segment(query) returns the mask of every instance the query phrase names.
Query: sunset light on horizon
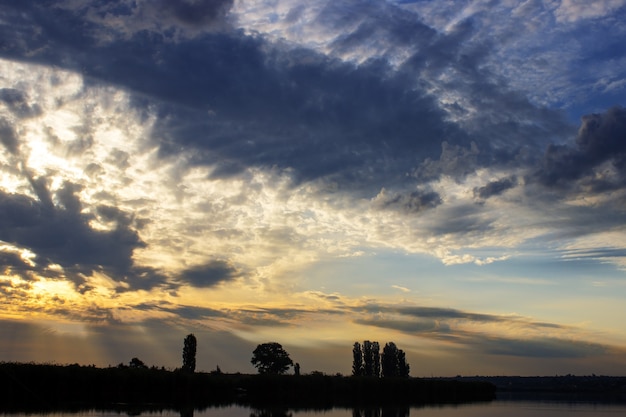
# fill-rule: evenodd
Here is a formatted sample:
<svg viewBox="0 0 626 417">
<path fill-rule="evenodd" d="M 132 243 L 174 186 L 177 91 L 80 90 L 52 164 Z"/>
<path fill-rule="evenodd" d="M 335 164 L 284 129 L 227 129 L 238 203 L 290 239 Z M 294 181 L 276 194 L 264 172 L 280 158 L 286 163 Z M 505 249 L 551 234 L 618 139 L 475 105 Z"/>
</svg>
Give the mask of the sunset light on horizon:
<svg viewBox="0 0 626 417">
<path fill-rule="evenodd" d="M 78 363 L 112 367 L 138 357 L 148 366 L 180 368 L 183 339 L 192 332 L 197 338 L 197 371 L 256 372 L 249 359 L 258 343 L 279 342 L 303 371 L 350 374 L 354 341 L 393 342 L 406 353 L 412 376 L 497 375 L 626 375 L 626 9 L 626 0 L 528 0 L 524 1 L 452 0 L 28 0 L 0 2 L 0 300 L 0 362 Z"/>
</svg>

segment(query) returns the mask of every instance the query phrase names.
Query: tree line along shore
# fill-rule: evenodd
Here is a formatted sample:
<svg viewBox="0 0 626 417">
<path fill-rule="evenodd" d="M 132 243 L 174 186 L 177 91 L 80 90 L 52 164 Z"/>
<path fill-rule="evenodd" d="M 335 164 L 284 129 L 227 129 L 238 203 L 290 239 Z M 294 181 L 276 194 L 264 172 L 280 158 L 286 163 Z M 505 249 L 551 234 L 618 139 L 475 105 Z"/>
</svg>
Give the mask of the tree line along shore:
<svg viewBox="0 0 626 417">
<path fill-rule="evenodd" d="M 196 407 L 233 404 L 256 406 L 275 405 L 309 408 L 325 408 L 345 406 L 396 404 L 413 405 L 440 403 L 455 403 L 492 400 L 495 394 L 495 385 L 484 381 L 465 381 L 413 378 L 373 378 L 365 376 L 326 375 L 318 372 L 306 375 L 252 374 L 229 374 L 214 372 L 209 373 L 131 366 L 100 368 L 94 366 L 17 363 L 0 363 L 0 403 L 4 409 L 51 409 L 63 407 L 105 407 L 115 404 L 157 404 L 165 406 L 180 407 L 192 405 Z"/>
<path fill-rule="evenodd" d="M 385 344 L 381 354 L 379 342 L 354 342 L 353 349 L 352 376 L 328 375 L 315 371 L 301 376 L 299 363 L 294 363 L 280 343 L 272 342 L 259 344 L 253 352 L 251 362 L 259 374 L 223 373 L 219 367 L 210 372 L 196 372 L 197 339 L 190 333 L 183 341 L 182 366 L 174 370 L 148 366 L 136 356 L 127 365 L 122 363 L 114 367 L 100 368 L 96 366 L 0 362 L 0 410 L 32 410 L 70 408 L 110 408 L 118 404 L 181 408 L 213 406 L 235 404 L 253 406 L 287 406 L 295 408 L 318 408 L 399 405 L 403 406 L 484 401 L 493 400 L 497 393 L 524 393 L 530 395 L 553 393 L 593 394 L 619 401 L 626 400 L 626 377 L 587 376 L 523 377 L 489 377 L 417 378 L 408 376 L 410 369 L 405 353 L 392 342 Z M 293 366 L 293 374 L 285 374 Z"/>
<path fill-rule="evenodd" d="M 301 376 L 299 363 L 294 363 L 281 344 L 273 342 L 259 344 L 253 352 L 251 362 L 258 371 L 257 375 L 223 373 L 219 368 L 208 373 L 195 371 L 196 365 L 197 339 L 190 333 L 183 341 L 182 366 L 174 370 L 147 366 L 136 356 L 127 365 L 120 363 L 117 367 L 99 368 L 94 366 L 16 363 L 0 363 L 0 403 L 6 408 L 18 408 L 28 406 L 55 408 L 68 405 L 105 406 L 118 403 L 133 404 L 163 404 L 173 406 L 232 404 L 236 403 L 252 405 L 275 404 L 321 408 L 367 404 L 403 404 L 454 403 L 493 399 L 495 390 L 493 384 L 483 381 L 459 381 L 410 378 L 409 373 L 410 367 L 403 351 L 392 342 L 386 343 L 381 354 L 379 342 L 355 342 L 353 346 L 352 376 L 345 377 L 340 374 L 328 375 L 316 371 Z M 292 366 L 293 374 L 285 375 Z"/>
</svg>

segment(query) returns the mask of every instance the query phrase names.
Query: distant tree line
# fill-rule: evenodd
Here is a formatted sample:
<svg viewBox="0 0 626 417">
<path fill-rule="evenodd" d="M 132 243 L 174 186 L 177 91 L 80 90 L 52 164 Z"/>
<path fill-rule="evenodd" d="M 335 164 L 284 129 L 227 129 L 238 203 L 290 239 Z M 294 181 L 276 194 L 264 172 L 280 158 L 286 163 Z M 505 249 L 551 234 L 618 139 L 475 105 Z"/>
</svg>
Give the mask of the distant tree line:
<svg viewBox="0 0 626 417">
<path fill-rule="evenodd" d="M 405 352 L 397 347 L 394 342 L 389 342 L 384 346 L 382 354 L 380 352 L 380 346 L 378 342 L 366 340 L 362 346 L 359 342 L 355 342 L 353 346 L 353 357 L 352 376 L 383 377 L 400 377 L 405 378 L 409 377 L 410 367 L 406 359 Z"/>
<path fill-rule="evenodd" d="M 329 408 L 336 406 L 399 405 L 490 400 L 495 394 L 495 385 L 481 381 L 460 381 L 429 378 L 375 378 L 329 375 L 315 372 L 307 375 L 247 374 L 223 374 L 198 372 L 170 371 L 162 369 L 124 366 L 120 367 L 98 368 L 90 366 L 0 363 L 0 412 L 41 409 L 53 410 L 69 406 L 85 409 L 105 409 L 113 404 L 141 405 L 148 404 L 155 406 L 180 408 L 184 407 L 203 408 L 213 405 L 239 404 L 252 406 L 261 405 L 280 405 L 309 408 Z"/>
<path fill-rule="evenodd" d="M 353 353 L 352 376 L 358 376 L 392 378 L 396 377 L 405 378 L 409 377 L 410 367 L 407 361 L 405 352 L 397 347 L 394 342 L 386 343 L 381 354 L 380 345 L 377 341 L 366 340 L 362 344 L 356 341 L 353 346 Z M 286 373 L 291 366 L 294 366 L 294 375 L 300 375 L 300 363 L 294 363 L 285 349 L 277 342 L 266 342 L 258 345 L 253 352 L 251 362 L 257 369 L 259 374 L 269 374 L 278 375 Z M 196 368 L 197 339 L 194 334 L 188 334 L 184 339 L 183 343 L 181 372 L 194 373 Z M 135 357 L 129 362 L 129 367 L 143 369 L 149 368 L 139 359 Z M 219 365 L 213 373 L 222 374 Z M 121 363 L 118 367 L 125 367 Z"/>
<path fill-rule="evenodd" d="M 407 361 L 405 352 L 393 342 L 387 342 L 380 353 L 380 344 L 376 341 L 365 340 L 362 344 L 356 341 L 353 346 L 353 352 L 352 375 L 378 378 L 409 378 L 410 367 Z M 259 374 L 280 375 L 286 373 L 293 366 L 295 375 L 300 375 L 300 364 L 293 362 L 288 353 L 281 344 L 274 342 L 261 343 L 254 349 L 251 361 L 252 365 L 257 368 Z M 196 368 L 197 339 L 194 334 L 188 334 L 184 339 L 183 343 L 181 372 L 194 373 Z M 147 369 L 148 367 L 138 357 L 133 357 L 128 366 L 132 368 Z M 212 373 L 222 374 L 219 365 Z M 117 367 L 126 367 L 121 364 Z"/>
<path fill-rule="evenodd" d="M 92 406 L 102 404 L 123 403 L 128 404 L 157 403 L 181 405 L 192 404 L 196 406 L 237 402 L 244 404 L 297 404 L 311 407 L 358 404 L 416 404 L 432 402 L 452 402 L 492 399 L 495 387 L 491 384 L 479 381 L 467 382 L 432 380 L 409 378 L 409 367 L 404 353 L 392 342 L 387 343 L 380 354 L 379 342 L 354 343 L 353 377 L 343 377 L 340 373 L 332 376 L 315 371 L 300 377 L 300 365 L 293 362 L 284 348 L 277 342 L 260 343 L 253 352 L 251 363 L 257 368 L 259 375 L 224 374 L 218 369 L 209 373 L 195 372 L 196 364 L 197 340 L 192 333 L 183 340 L 182 367 L 173 371 L 146 366 L 139 358 L 133 357 L 129 363 L 107 368 L 86 367 L 76 364 L 67 366 L 0 363 L 0 409 L 29 406 L 52 408 L 67 404 L 80 404 Z M 293 376 L 283 376 L 292 365 L 295 371 Z"/>
</svg>

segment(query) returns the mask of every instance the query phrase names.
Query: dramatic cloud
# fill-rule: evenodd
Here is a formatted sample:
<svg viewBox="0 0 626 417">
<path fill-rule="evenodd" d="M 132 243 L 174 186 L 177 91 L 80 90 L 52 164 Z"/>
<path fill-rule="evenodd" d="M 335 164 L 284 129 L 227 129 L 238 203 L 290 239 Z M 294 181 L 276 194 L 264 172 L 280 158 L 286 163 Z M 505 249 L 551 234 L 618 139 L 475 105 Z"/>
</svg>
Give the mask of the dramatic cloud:
<svg viewBox="0 0 626 417">
<path fill-rule="evenodd" d="M 624 325 L 618 320 L 626 261 L 626 111 L 624 105 L 626 63 L 623 1 L 599 1 L 588 7 L 577 1 L 478 2 L 341 0 L 330 2 L 291 0 L 202 1 L 52 0 L 39 2 L 0 1 L 0 293 L 6 318 L 24 320 L 22 331 L 32 335 L 66 326 L 71 330 L 55 341 L 65 347 L 77 334 L 100 346 L 103 361 L 127 361 L 132 351 L 163 336 L 163 349 L 145 362 L 157 361 L 179 350 L 185 333 L 198 333 L 231 363 L 257 342 L 284 338 L 306 358 L 332 357 L 332 366 L 344 367 L 341 351 L 355 340 L 396 338 L 410 356 L 451 372 L 464 360 L 477 368 L 511 360 L 511 369 L 526 369 L 532 359 L 551 358 L 583 370 L 580 359 L 614 358 L 626 343 Z M 133 340 L 128 349 L 121 347 L 123 336 Z M 234 343 L 231 353 L 217 338 Z"/>
<path fill-rule="evenodd" d="M 41 264 L 43 269 L 52 264 L 57 264 L 75 271 L 74 279 L 79 279 L 79 273 L 91 274 L 95 268 L 111 269 L 112 275 L 123 277 L 132 270 L 131 252 L 142 244 L 136 233 L 123 224 L 110 232 L 96 231 L 88 226 L 89 218 L 80 213 L 81 206 L 75 195 L 72 184 L 65 184 L 56 195 L 62 207 L 56 207 L 51 204 L 50 196 L 44 194 L 39 202 L 22 196 L 9 195 L 4 193 L 0 194 L 0 202 L 1 218 L 0 231 L 5 242 L 32 249 L 38 256 L 34 261 Z"/>
<path fill-rule="evenodd" d="M 613 107 L 603 114 L 593 114 L 584 116 L 576 140 L 576 146 L 556 145 L 549 146 L 544 157 L 542 168 L 537 175 L 541 182 L 548 186 L 557 185 L 567 185 L 577 181 L 587 190 L 595 193 L 623 188 L 625 185 L 626 143 L 623 139 L 626 135 L 626 110 L 620 107 Z"/>
<path fill-rule="evenodd" d="M 517 177 L 511 177 L 509 178 L 505 178 L 495 181 L 490 182 L 484 186 L 478 188 L 474 188 L 474 195 L 482 199 L 486 199 L 495 196 L 499 195 L 517 185 Z"/>
<path fill-rule="evenodd" d="M 210 287 L 216 285 L 221 282 L 231 280 L 237 278 L 240 274 L 235 267 L 224 261 L 213 261 L 208 264 L 195 267 L 191 269 L 184 271 L 181 276 L 181 279 L 187 283 L 195 287 Z"/>
<path fill-rule="evenodd" d="M 382 209 L 397 209 L 404 212 L 411 213 L 418 213 L 423 210 L 436 207 L 442 203 L 441 197 L 436 193 L 431 191 L 425 192 L 414 191 L 407 195 L 400 194 L 390 195 L 389 196 L 384 187 L 379 194 L 374 198 L 373 205 Z"/>
<path fill-rule="evenodd" d="M 193 37 L 208 32 L 230 28 L 226 18 L 233 3 L 233 0 L 163 0 L 151 1 L 143 0 L 137 1 L 119 0 L 111 1 L 77 2 L 70 0 L 64 0 L 55 4 L 56 8 L 82 14 L 89 21 L 103 27 L 97 29 L 98 36 L 108 40 L 120 36 L 126 38 L 134 36 L 144 31 L 154 32 L 168 39 L 176 41 L 181 37 Z"/>
</svg>

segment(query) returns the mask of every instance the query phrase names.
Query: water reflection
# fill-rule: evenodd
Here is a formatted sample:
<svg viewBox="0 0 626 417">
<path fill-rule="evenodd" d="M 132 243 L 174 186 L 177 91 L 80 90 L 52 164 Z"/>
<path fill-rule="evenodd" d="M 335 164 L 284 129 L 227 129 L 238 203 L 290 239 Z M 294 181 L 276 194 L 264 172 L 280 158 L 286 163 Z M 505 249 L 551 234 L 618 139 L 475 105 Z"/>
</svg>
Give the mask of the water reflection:
<svg viewBox="0 0 626 417">
<path fill-rule="evenodd" d="M 240 405 L 226 405 L 201 408 L 188 407 L 176 409 L 153 407 L 141 408 L 113 407 L 105 409 L 84 409 L 17 412 L 0 411 L 0 417 L 118 417 L 122 416 L 159 417 L 421 417 L 500 417 L 504 415 L 508 417 L 538 417 L 536 416 L 559 417 L 575 413 L 577 417 L 615 417 L 619 415 L 626 416 L 626 403 L 620 403 L 537 400 L 533 401 L 497 400 L 492 402 L 482 403 L 412 407 L 382 406 L 372 407 L 312 409 L 290 408 L 286 407 L 252 408 Z"/>
<path fill-rule="evenodd" d="M 410 407 L 369 407 L 367 408 L 353 408 L 352 413 L 352 417 L 409 417 L 410 411 Z"/>
<path fill-rule="evenodd" d="M 283 408 L 269 408 L 267 409 L 253 409 L 250 414 L 250 417 L 293 417 L 293 413 L 288 410 L 289 409 Z"/>
</svg>

